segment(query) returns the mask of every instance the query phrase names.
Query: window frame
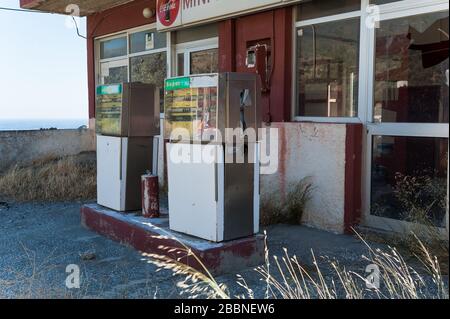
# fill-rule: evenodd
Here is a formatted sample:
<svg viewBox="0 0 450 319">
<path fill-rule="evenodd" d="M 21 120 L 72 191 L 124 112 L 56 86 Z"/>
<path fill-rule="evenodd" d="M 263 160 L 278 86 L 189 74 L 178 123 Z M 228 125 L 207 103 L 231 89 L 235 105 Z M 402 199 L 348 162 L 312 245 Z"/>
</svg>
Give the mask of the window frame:
<svg viewBox="0 0 450 319">
<path fill-rule="evenodd" d="M 362 188 L 362 216 L 361 224 L 370 227 L 375 227 L 396 232 L 401 232 L 419 226 L 409 222 L 393 220 L 385 217 L 371 216 L 371 192 L 372 144 L 372 137 L 379 136 L 428 137 L 449 138 L 449 123 L 375 123 L 373 116 L 374 111 L 375 59 L 376 29 L 370 26 L 367 21 L 377 22 L 436 12 L 449 12 L 448 0 L 403 0 L 381 5 L 370 4 L 370 0 L 361 0 L 361 10 L 296 22 L 297 12 L 297 6 L 293 9 L 292 46 L 293 67 L 292 82 L 292 99 L 291 118 L 295 122 L 332 123 L 342 123 L 346 124 L 361 123 L 363 127 L 362 172 L 361 176 Z M 360 40 L 358 110 L 356 117 L 341 117 L 337 118 L 323 117 L 306 117 L 296 114 L 298 108 L 297 95 L 297 31 L 299 27 L 348 19 L 360 17 Z M 449 209 L 447 206 L 447 232 L 448 228 Z M 445 229 L 439 228 L 439 232 L 445 235 Z"/>
<path fill-rule="evenodd" d="M 297 83 L 298 79 L 297 74 L 297 69 L 298 65 L 296 57 L 298 44 L 297 37 L 297 30 L 302 27 L 338 21 L 341 21 L 358 18 L 360 19 L 360 33 L 359 56 L 359 78 L 360 80 L 364 74 L 365 70 L 362 69 L 366 66 L 362 62 L 365 56 L 362 50 L 363 46 L 363 35 L 362 30 L 364 23 L 362 11 L 364 6 L 363 2 L 370 1 L 368 0 L 362 0 L 361 8 L 360 10 L 306 20 L 296 21 L 298 7 L 296 6 L 293 11 L 293 24 L 294 24 L 292 37 L 293 37 L 293 57 L 292 92 L 292 112 L 291 117 L 294 122 L 307 122 L 330 123 L 361 123 L 364 119 L 364 112 L 361 101 L 361 87 L 363 83 L 361 80 L 359 82 L 358 95 L 357 116 L 353 117 L 331 117 L 319 116 L 315 117 L 309 116 L 301 116 L 297 114 L 298 104 L 297 89 Z"/>
<path fill-rule="evenodd" d="M 131 77 L 130 61 L 132 57 L 144 56 L 157 53 L 166 52 L 167 61 L 166 61 L 167 72 L 166 76 L 169 77 L 171 73 L 171 32 L 167 32 L 166 35 L 167 40 L 165 48 L 150 50 L 134 53 L 130 53 L 130 43 L 131 39 L 130 35 L 136 33 L 144 31 L 156 30 L 157 26 L 155 23 L 150 24 L 105 35 L 94 38 L 95 66 L 95 86 L 99 85 L 101 82 L 101 67 L 102 63 L 105 63 L 119 61 L 123 61 L 125 66 L 126 64 L 128 69 L 127 75 L 128 75 L 127 81 L 130 81 Z M 127 55 L 106 59 L 100 59 L 100 43 L 114 39 L 124 37 L 125 35 L 127 39 Z"/>
<path fill-rule="evenodd" d="M 366 22 L 369 19 L 379 20 L 375 15 L 379 14 L 381 20 L 386 20 L 416 15 L 448 10 L 448 0 L 403 0 L 381 5 L 370 4 L 370 0 L 361 0 L 361 10 L 300 21 L 296 21 L 298 7 L 295 5 L 292 15 L 293 21 L 292 44 L 293 69 L 292 80 L 292 93 L 291 98 L 292 102 L 291 115 L 292 121 L 297 122 L 340 123 L 364 123 L 371 122 L 373 115 L 373 109 L 372 105 L 373 94 L 372 90 L 374 83 L 372 76 L 374 68 L 374 50 L 375 30 L 367 27 Z M 299 116 L 297 113 L 298 104 L 297 99 L 297 61 L 296 57 L 297 53 L 297 28 L 305 26 L 355 18 L 360 18 L 359 76 L 358 101 L 358 109 L 356 117 L 313 117 Z M 377 7 L 379 11 L 373 11 L 373 7 Z"/>
<path fill-rule="evenodd" d="M 395 220 L 385 217 L 375 216 L 371 214 L 372 183 L 371 174 L 373 154 L 373 136 L 388 136 L 442 138 L 449 138 L 449 123 L 424 123 L 384 122 L 378 123 L 374 121 L 375 70 L 376 34 L 376 29 L 363 25 L 367 43 L 365 66 L 365 86 L 362 95 L 365 98 L 359 102 L 365 105 L 365 117 L 363 122 L 365 127 L 363 134 L 363 141 L 362 190 L 362 225 L 379 228 L 401 233 L 413 229 L 418 226 L 410 222 Z M 406 18 L 413 16 L 441 12 L 449 12 L 448 1 L 442 0 L 403 0 L 396 2 L 382 5 L 378 5 L 378 13 L 377 21 L 385 21 L 397 19 Z M 364 9 L 366 20 L 370 15 L 370 9 Z M 436 228 L 440 234 L 445 235 L 446 230 L 441 228 Z M 369 0 L 363 0 L 368 6 Z M 449 213 L 447 204 L 447 221 Z"/>
<path fill-rule="evenodd" d="M 418 15 L 448 11 L 448 1 L 442 0 L 405 0 L 379 6 L 379 21 L 387 21 L 397 19 L 405 18 Z M 365 27 L 365 31 L 368 35 L 369 40 L 368 45 L 368 52 L 370 56 L 367 61 L 367 67 L 368 71 L 367 76 L 367 85 L 368 89 L 366 99 L 367 115 L 365 121 L 371 124 L 376 124 L 373 120 L 374 115 L 373 110 L 374 103 L 375 71 L 376 29 Z M 398 122 L 396 123 L 391 123 L 397 126 L 401 124 L 411 125 L 413 123 L 404 123 Z M 434 125 L 448 126 L 448 124 L 442 123 L 433 123 L 430 125 Z M 386 122 L 377 124 L 383 125 L 391 124 L 389 123 Z M 417 124 L 424 125 L 421 123 L 414 123 Z"/>
<path fill-rule="evenodd" d="M 217 49 L 219 48 L 219 37 L 214 37 L 212 38 L 205 39 L 177 44 L 176 43 L 174 50 L 174 58 L 173 60 L 174 72 L 173 76 L 178 76 L 178 54 L 184 54 L 184 74 L 180 76 L 189 76 L 191 71 L 190 58 L 191 53 L 202 51 L 204 50 Z"/>
</svg>

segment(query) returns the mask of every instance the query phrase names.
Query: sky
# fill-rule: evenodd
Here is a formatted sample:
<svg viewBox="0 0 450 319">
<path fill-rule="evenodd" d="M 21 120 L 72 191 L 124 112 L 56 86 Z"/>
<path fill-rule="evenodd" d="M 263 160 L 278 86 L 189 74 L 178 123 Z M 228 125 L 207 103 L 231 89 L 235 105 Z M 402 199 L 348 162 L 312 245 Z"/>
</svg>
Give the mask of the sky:
<svg viewBox="0 0 450 319">
<path fill-rule="evenodd" d="M 87 83 L 86 40 L 77 36 L 75 27 L 70 28 L 66 16 L 60 15 L 4 11 L 0 9 L 0 119 L 88 119 L 88 98 Z M 19 8 L 19 0 L 0 0 L 0 7 Z M 80 33 L 84 36 L 86 32 L 85 19 L 80 20 Z"/>
</svg>

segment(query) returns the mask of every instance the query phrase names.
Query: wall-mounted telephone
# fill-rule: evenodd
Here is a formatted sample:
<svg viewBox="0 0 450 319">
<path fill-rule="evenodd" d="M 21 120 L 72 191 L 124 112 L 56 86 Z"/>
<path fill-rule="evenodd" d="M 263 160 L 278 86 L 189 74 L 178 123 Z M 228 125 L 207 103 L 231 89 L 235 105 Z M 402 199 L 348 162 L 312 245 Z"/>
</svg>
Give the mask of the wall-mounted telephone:
<svg viewBox="0 0 450 319">
<path fill-rule="evenodd" d="M 272 69 L 272 64 L 270 60 L 271 52 L 271 48 L 269 44 L 263 43 L 268 41 L 263 41 L 262 43 L 258 43 L 253 45 L 250 45 L 247 50 L 246 63 L 247 68 L 254 69 L 256 73 L 260 75 L 261 80 L 262 84 L 262 92 L 264 93 L 270 91 L 270 80 Z"/>
</svg>

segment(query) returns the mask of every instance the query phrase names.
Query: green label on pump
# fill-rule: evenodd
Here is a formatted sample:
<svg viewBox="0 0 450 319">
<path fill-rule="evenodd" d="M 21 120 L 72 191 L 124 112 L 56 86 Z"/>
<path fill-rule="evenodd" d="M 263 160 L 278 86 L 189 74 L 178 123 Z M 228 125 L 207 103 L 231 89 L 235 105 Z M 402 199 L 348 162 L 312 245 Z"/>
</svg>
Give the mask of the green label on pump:
<svg viewBox="0 0 450 319">
<path fill-rule="evenodd" d="M 97 95 L 104 95 L 121 94 L 122 92 L 122 84 L 116 84 L 114 85 L 106 85 L 98 86 L 97 89 Z"/>
<path fill-rule="evenodd" d="M 191 82 L 190 77 L 182 77 L 184 78 L 179 78 L 167 79 L 165 82 L 165 90 L 167 91 L 171 91 L 175 90 L 184 89 L 190 88 L 190 84 Z"/>
</svg>

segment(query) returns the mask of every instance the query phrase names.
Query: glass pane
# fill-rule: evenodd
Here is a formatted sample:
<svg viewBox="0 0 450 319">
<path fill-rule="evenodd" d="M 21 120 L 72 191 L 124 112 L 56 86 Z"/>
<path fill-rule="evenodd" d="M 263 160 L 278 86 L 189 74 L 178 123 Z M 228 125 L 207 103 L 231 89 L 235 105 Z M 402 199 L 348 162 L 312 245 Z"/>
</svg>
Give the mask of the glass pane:
<svg viewBox="0 0 450 319">
<path fill-rule="evenodd" d="M 217 130 L 218 126 L 217 119 L 217 87 L 199 87 L 195 88 L 168 90 L 165 96 L 165 139 L 173 139 L 172 132 L 177 129 L 185 129 L 189 131 L 190 139 L 198 141 L 210 141 L 212 137 L 217 137 Z"/>
<path fill-rule="evenodd" d="M 302 27 L 297 30 L 297 90 L 298 116 L 325 117 L 357 117 L 358 97 L 359 54 L 360 24 L 360 19 L 350 19 Z"/>
<path fill-rule="evenodd" d="M 361 0 L 338 0 L 340 1 L 332 0 L 312 0 L 299 5 L 297 11 L 297 21 L 304 20 L 313 19 L 333 15 L 345 13 L 355 11 L 361 11 Z"/>
<path fill-rule="evenodd" d="M 177 54 L 177 76 L 184 76 L 185 72 L 184 61 L 185 54 L 184 53 L 181 53 Z"/>
<path fill-rule="evenodd" d="M 160 88 L 160 97 L 161 109 L 163 112 L 164 94 L 164 81 L 167 75 L 167 59 L 166 52 L 161 52 L 142 56 L 130 58 L 131 78 L 131 82 L 141 82 L 150 84 L 154 84 Z"/>
<path fill-rule="evenodd" d="M 218 73 L 218 49 L 208 49 L 210 50 L 205 50 L 193 52 L 190 55 L 190 74 L 194 75 L 195 74 Z"/>
<path fill-rule="evenodd" d="M 374 122 L 437 123 L 448 123 L 449 96 L 448 89 L 449 55 L 448 51 L 449 41 L 449 21 L 448 12 L 444 13 L 434 13 L 386 21 L 382 21 L 376 33 L 375 86 L 374 99 Z"/>
<path fill-rule="evenodd" d="M 123 38 L 118 38 L 106 41 L 101 42 L 100 45 L 100 58 L 103 59 L 113 58 L 116 57 L 123 56 L 127 55 L 127 38 L 125 37 L 121 37 Z"/>
<path fill-rule="evenodd" d="M 424 223 L 432 222 L 435 226 L 445 227 L 447 188 L 448 139 L 438 138 L 375 136 L 373 139 L 372 186 L 371 211 L 372 215 L 413 222 Z"/>
<path fill-rule="evenodd" d="M 370 0 L 370 4 L 380 5 L 390 3 L 401 1 L 403 0 Z"/>
<path fill-rule="evenodd" d="M 116 84 L 121 83 L 128 82 L 128 67 L 126 66 L 112 66 L 111 67 L 109 63 L 103 63 L 101 66 L 101 84 L 105 85 L 110 84 Z"/>
<path fill-rule="evenodd" d="M 141 52 L 150 50 L 161 49 L 166 47 L 167 40 L 166 33 L 159 33 L 155 30 L 148 30 L 142 32 L 134 33 L 130 35 L 130 52 L 133 53 Z"/>
<path fill-rule="evenodd" d="M 204 25 L 181 29 L 174 32 L 175 36 L 175 43 L 178 44 L 191 42 L 219 37 L 219 23 L 208 24 Z"/>
</svg>

